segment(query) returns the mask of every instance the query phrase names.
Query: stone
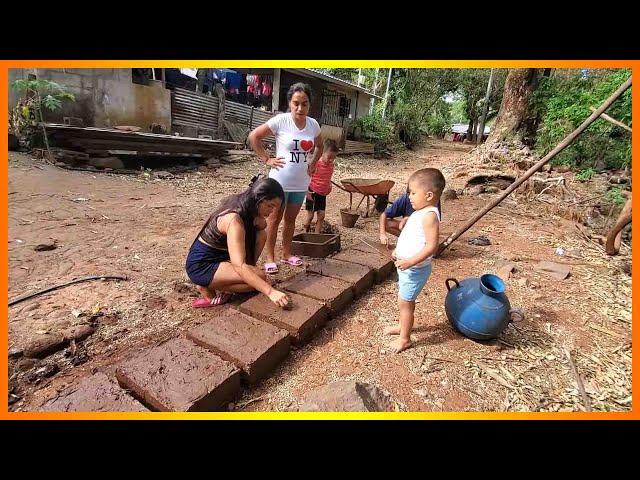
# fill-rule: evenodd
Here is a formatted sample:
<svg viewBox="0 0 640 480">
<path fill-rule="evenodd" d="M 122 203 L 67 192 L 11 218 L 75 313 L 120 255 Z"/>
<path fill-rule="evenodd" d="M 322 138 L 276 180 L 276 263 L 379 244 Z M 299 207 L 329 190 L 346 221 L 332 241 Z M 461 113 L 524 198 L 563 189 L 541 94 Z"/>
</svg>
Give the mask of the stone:
<svg viewBox="0 0 640 480">
<path fill-rule="evenodd" d="M 23 353 L 26 358 L 43 358 L 61 349 L 66 345 L 67 341 L 63 335 L 58 333 L 53 334 L 45 334 L 35 337 L 24 349 Z"/>
<path fill-rule="evenodd" d="M 548 275 L 557 280 L 564 280 L 571 274 L 571 270 L 570 266 L 553 262 L 543 261 L 534 266 L 534 270 L 544 273 Z"/>
<path fill-rule="evenodd" d="M 458 196 L 455 190 L 451 189 L 446 189 L 443 193 L 441 197 L 441 200 L 446 201 L 450 200 L 454 200 L 458 198 Z"/>
<path fill-rule="evenodd" d="M 373 385 L 355 381 L 336 381 L 313 390 L 306 395 L 304 401 L 298 411 L 313 412 L 387 412 L 395 411 L 395 404 L 390 395 L 379 388 Z"/>
<path fill-rule="evenodd" d="M 491 242 L 489 238 L 485 236 L 478 236 L 472 238 L 468 240 L 468 244 L 478 246 L 487 246 L 491 245 Z"/>
</svg>

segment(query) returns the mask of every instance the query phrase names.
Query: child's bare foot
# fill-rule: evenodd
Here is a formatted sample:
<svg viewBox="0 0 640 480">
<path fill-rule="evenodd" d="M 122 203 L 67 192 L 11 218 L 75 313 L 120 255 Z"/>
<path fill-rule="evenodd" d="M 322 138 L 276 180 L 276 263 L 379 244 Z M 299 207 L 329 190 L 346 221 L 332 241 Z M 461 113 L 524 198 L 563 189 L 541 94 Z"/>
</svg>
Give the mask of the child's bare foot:
<svg viewBox="0 0 640 480">
<path fill-rule="evenodd" d="M 411 340 L 407 339 L 399 338 L 390 344 L 390 346 L 391 350 L 395 353 L 399 353 L 408 348 L 412 345 L 412 344 Z"/>
<path fill-rule="evenodd" d="M 383 333 L 386 335 L 399 335 L 400 333 L 400 326 L 398 325 L 394 326 L 388 326 L 384 328 Z"/>
</svg>

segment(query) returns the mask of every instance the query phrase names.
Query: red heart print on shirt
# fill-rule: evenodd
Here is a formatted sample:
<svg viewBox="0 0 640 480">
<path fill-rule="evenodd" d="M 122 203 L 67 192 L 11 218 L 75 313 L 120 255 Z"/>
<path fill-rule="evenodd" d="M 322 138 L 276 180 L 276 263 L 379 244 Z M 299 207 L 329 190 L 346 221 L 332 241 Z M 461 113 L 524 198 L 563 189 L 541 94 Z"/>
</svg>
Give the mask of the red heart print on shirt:
<svg viewBox="0 0 640 480">
<path fill-rule="evenodd" d="M 303 150 L 308 152 L 309 151 L 313 148 L 314 144 L 314 142 L 310 140 L 302 140 L 300 143 L 301 147 Z"/>
</svg>

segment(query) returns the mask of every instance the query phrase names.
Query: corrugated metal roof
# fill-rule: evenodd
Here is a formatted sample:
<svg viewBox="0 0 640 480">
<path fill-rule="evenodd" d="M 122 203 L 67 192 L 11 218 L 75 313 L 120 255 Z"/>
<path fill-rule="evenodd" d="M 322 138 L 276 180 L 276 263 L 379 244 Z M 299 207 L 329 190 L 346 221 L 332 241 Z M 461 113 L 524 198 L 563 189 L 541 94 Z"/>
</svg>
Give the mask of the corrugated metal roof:
<svg viewBox="0 0 640 480">
<path fill-rule="evenodd" d="M 466 133 L 468 130 L 469 125 L 467 124 L 455 124 L 451 126 L 451 131 L 454 133 Z M 489 134 L 490 132 L 490 127 L 486 125 L 485 124 L 484 130 L 484 134 Z"/>
<path fill-rule="evenodd" d="M 316 69 L 284 69 L 305 75 L 320 78 L 335 84 L 348 87 L 355 90 L 359 91 L 371 97 L 382 99 L 383 97 L 376 95 L 372 93 L 368 90 L 363 87 L 349 81 L 338 78 L 320 71 Z"/>
</svg>

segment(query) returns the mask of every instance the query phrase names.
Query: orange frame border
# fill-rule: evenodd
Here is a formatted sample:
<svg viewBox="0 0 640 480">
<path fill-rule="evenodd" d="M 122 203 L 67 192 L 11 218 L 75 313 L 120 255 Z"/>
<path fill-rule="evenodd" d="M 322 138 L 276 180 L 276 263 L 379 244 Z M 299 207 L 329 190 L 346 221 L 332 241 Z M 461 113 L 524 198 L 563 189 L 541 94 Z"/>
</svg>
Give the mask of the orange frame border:
<svg viewBox="0 0 640 480">
<path fill-rule="evenodd" d="M 640 75 L 640 60 L 403 60 L 308 60 L 142 60 L 0 60 L 0 96 L 2 100 L 2 110 L 0 120 L 8 122 L 8 68 L 134 68 L 138 67 L 171 68 L 189 67 L 212 68 L 232 67 L 241 68 L 324 68 L 328 67 L 395 68 L 631 68 L 634 76 Z M 0 420 L 190 420 L 323 419 L 431 420 L 459 419 L 476 420 L 623 420 L 640 419 L 640 405 L 633 393 L 637 388 L 638 381 L 632 374 L 632 412 L 412 412 L 370 413 L 246 412 L 182 413 L 90 413 L 62 412 L 58 413 L 8 412 L 8 396 L 1 396 Z M 7 296 L 1 307 L 3 322 L 0 329 L 0 380 L 8 392 L 8 250 L 2 252 L 3 260 L 0 264 L 2 279 Z M 8 155 L 0 171 L 1 183 L 0 187 L 6 215 L 0 217 L 2 230 L 8 239 Z M 632 118 L 640 118 L 640 87 L 632 86 Z M 640 139 L 632 136 L 632 161 L 640 156 Z M 8 152 L 8 137 L 0 136 L 0 151 Z M 632 237 L 632 248 L 640 248 L 640 236 Z M 632 264 L 632 274 L 639 278 L 640 266 Z M 632 323 L 632 342 L 638 340 L 638 331 Z M 640 180 L 640 170 L 632 174 L 632 179 L 637 185 Z M 638 368 L 638 359 L 636 355 L 632 359 L 632 372 Z M 638 287 L 632 283 L 632 297 L 637 298 Z M 638 208 L 639 196 L 633 202 L 633 208 Z M 632 313 L 637 302 L 632 300 Z"/>
</svg>

